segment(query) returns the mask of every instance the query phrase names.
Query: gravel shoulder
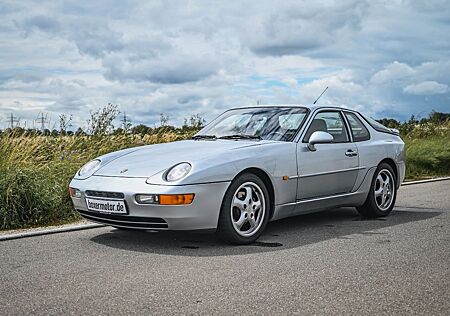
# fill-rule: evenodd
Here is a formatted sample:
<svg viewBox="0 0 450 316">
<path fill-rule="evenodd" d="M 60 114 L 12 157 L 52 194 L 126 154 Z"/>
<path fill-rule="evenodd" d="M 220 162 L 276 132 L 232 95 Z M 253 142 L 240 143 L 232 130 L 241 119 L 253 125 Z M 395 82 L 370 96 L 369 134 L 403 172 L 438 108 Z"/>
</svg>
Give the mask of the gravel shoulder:
<svg viewBox="0 0 450 316">
<path fill-rule="evenodd" d="M 30 228 L 20 229 L 4 230 L 0 230 L 0 236 L 3 236 L 15 234 L 32 233 L 49 231 L 50 230 L 58 229 L 71 228 L 69 227 L 84 225 L 90 224 L 93 223 L 83 219 L 81 220 L 65 224 L 40 227 Z"/>
</svg>

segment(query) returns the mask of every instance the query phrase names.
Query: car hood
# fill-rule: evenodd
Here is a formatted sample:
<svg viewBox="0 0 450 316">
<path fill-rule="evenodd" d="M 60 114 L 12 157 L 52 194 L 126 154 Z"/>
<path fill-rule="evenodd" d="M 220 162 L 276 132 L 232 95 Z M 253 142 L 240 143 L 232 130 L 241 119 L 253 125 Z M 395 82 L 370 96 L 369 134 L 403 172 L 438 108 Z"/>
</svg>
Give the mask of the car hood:
<svg viewBox="0 0 450 316">
<path fill-rule="evenodd" d="M 139 147 L 107 163 L 94 173 L 94 175 L 103 176 L 137 177 L 148 178 L 169 168 L 176 164 L 183 162 L 197 163 L 210 158 L 216 155 L 230 155 L 230 161 L 233 156 L 232 151 L 247 147 L 261 146 L 269 143 L 273 143 L 273 141 L 221 140 L 188 140 L 151 145 Z"/>
</svg>

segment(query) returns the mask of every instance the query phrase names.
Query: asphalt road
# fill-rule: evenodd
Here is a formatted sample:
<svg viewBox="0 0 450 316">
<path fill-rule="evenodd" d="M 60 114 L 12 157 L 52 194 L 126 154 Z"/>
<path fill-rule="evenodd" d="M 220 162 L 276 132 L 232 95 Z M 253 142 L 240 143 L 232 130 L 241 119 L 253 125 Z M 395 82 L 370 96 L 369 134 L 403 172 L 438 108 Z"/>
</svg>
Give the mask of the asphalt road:
<svg viewBox="0 0 450 316">
<path fill-rule="evenodd" d="M 395 212 L 389 218 L 376 220 L 361 220 L 353 208 L 338 209 L 274 222 L 256 245 L 238 247 L 225 245 L 210 235 L 201 235 L 173 233 L 137 233 L 120 231 L 112 228 L 103 228 L 0 242 L 0 314 L 8 315 L 19 314 L 197 314 L 375 314 L 448 314 L 450 310 L 450 180 L 432 183 L 401 187 Z"/>
</svg>

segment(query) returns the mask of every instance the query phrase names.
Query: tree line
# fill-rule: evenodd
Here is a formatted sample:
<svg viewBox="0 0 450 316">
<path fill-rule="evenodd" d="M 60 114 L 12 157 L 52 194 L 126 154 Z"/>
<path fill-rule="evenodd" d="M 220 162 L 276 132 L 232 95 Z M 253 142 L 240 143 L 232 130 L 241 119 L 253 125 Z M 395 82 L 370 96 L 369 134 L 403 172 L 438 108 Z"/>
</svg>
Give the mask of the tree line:
<svg viewBox="0 0 450 316">
<path fill-rule="evenodd" d="M 0 135 L 31 136 L 35 135 L 54 136 L 62 136 L 69 135 L 81 136 L 92 135 L 96 136 L 101 135 L 121 135 L 123 134 L 146 135 L 167 133 L 169 132 L 183 134 L 196 132 L 205 126 L 206 121 L 198 114 L 196 114 L 184 119 L 184 123 L 180 128 L 169 124 L 170 117 L 161 113 L 159 125 L 156 124 L 152 127 L 142 124 L 134 126 L 128 121 L 123 120 L 123 124 L 116 128 L 114 122 L 118 117 L 120 113 L 117 105 L 109 103 L 107 106 L 90 112 L 89 118 L 86 122 L 87 126 L 84 130 L 80 127 L 75 131 L 68 130 L 73 118 L 72 115 L 63 114 L 59 115 L 59 129 L 44 129 L 43 131 L 35 128 L 30 128 L 26 129 L 21 127 L 8 128 L 4 130 L 0 130 Z M 412 115 L 410 119 L 402 122 L 392 118 L 384 118 L 376 120 L 380 123 L 389 128 L 395 128 L 399 130 L 402 135 L 406 135 L 416 127 L 416 126 L 430 124 L 436 125 L 445 124 L 450 121 L 450 113 L 432 111 L 428 116 L 420 119 Z"/>
<path fill-rule="evenodd" d="M 438 112 L 434 110 L 428 114 L 427 117 L 419 118 L 413 115 L 407 120 L 402 122 L 391 118 L 385 118 L 377 120 L 381 124 L 389 128 L 394 128 L 399 130 L 402 135 L 407 135 L 418 126 L 433 125 L 435 126 L 447 124 L 450 120 L 450 113 Z"/>
<path fill-rule="evenodd" d="M 34 128 L 24 128 L 19 126 L 12 128 L 8 128 L 4 130 L 0 130 L 0 135 L 29 136 L 37 136 L 41 135 L 46 136 L 83 136 L 92 135 L 96 136 L 103 135 L 121 135 L 125 134 L 146 135 L 166 133 L 170 132 L 183 134 L 196 132 L 205 126 L 206 121 L 198 114 L 196 114 L 184 119 L 184 123 L 180 128 L 169 124 L 170 116 L 160 113 L 160 122 L 151 127 L 144 124 L 140 124 L 133 126 L 130 121 L 124 120 L 120 127 L 115 127 L 114 122 L 118 117 L 121 112 L 118 110 L 118 106 L 110 103 L 107 106 L 90 112 L 89 118 L 86 122 L 88 126 L 84 129 L 80 127 L 76 131 L 69 130 L 73 116 L 64 114 L 59 115 L 59 128 L 41 130 Z"/>
</svg>

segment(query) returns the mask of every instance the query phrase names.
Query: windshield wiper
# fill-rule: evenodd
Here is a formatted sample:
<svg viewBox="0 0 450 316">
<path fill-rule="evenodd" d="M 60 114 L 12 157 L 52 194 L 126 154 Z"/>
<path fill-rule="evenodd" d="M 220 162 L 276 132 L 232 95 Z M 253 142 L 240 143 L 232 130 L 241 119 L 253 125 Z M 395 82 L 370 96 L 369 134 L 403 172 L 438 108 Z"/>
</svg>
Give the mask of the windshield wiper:
<svg viewBox="0 0 450 316">
<path fill-rule="evenodd" d="M 228 135 L 217 138 L 220 139 L 237 139 L 235 140 L 244 139 L 254 139 L 261 140 L 261 137 L 257 135 L 247 135 L 236 134 L 232 135 Z"/>
<path fill-rule="evenodd" d="M 214 135 L 195 135 L 190 139 L 197 140 L 205 139 L 210 140 L 215 140 L 218 138 Z"/>
</svg>

